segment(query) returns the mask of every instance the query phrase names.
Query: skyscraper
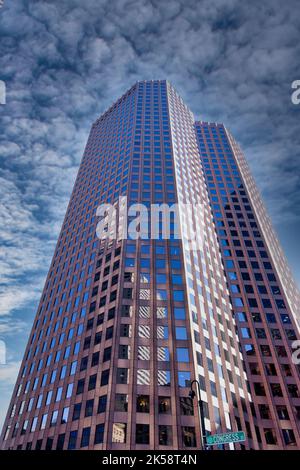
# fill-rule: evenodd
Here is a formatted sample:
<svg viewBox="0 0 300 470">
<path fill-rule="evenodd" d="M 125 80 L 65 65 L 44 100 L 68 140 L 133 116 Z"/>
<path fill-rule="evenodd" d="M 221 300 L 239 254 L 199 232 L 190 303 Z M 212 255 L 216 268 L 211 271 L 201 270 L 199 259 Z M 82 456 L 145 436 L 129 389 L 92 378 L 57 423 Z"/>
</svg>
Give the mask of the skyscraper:
<svg viewBox="0 0 300 470">
<path fill-rule="evenodd" d="M 171 85 L 165 81 L 146 81 L 137 83 L 100 117 L 92 127 L 44 288 L 2 433 L 2 449 L 198 449 L 203 445 L 203 425 L 206 434 L 242 430 L 248 435 L 244 443 L 227 444 L 225 448 L 274 448 L 300 442 L 296 421 L 299 372 L 291 362 L 291 341 L 298 336 L 296 321 L 297 292 L 285 278 L 284 260 L 272 233 L 263 234 L 264 214 L 242 157 L 233 140 L 222 126 L 195 123 L 193 115 Z M 202 404 L 202 426 L 197 402 L 189 397 L 190 385 L 195 378 L 199 382 Z M 221 182 L 214 158 L 220 158 L 220 165 L 229 165 L 232 179 L 224 167 L 225 182 Z M 201 233 L 200 243 L 190 243 L 196 233 Z M 236 240 L 247 247 L 242 255 Z M 235 220 L 237 235 L 230 232 Z M 227 212 L 227 205 L 232 206 L 232 218 Z M 167 213 L 169 232 L 165 227 Z M 244 273 L 256 282 L 250 283 Z M 260 314 L 261 324 L 255 327 Z"/>
<path fill-rule="evenodd" d="M 300 304 L 299 292 L 273 229 L 246 161 L 239 146 L 223 125 L 204 122 L 195 122 L 201 160 L 206 179 L 231 297 L 234 314 L 237 324 L 254 408 L 253 413 L 259 443 L 262 448 L 299 446 L 300 406 L 299 366 L 292 361 L 293 342 L 299 338 Z"/>
</svg>

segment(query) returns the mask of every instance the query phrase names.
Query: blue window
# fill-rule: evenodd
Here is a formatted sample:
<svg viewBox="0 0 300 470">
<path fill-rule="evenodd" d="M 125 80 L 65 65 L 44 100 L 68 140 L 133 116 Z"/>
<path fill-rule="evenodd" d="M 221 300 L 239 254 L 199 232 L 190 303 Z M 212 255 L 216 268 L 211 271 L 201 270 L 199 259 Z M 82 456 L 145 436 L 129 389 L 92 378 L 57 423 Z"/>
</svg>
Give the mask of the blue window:
<svg viewBox="0 0 300 470">
<path fill-rule="evenodd" d="M 267 313 L 266 316 L 268 323 L 276 323 L 276 318 L 274 314 L 272 313 Z"/>
<path fill-rule="evenodd" d="M 67 346 L 65 350 L 64 357 L 64 359 L 67 359 L 70 355 L 70 346 Z"/>
<path fill-rule="evenodd" d="M 180 270 L 181 268 L 181 264 L 180 260 L 171 260 L 171 268 L 175 270 Z"/>
<path fill-rule="evenodd" d="M 172 276 L 172 280 L 173 284 L 177 284 L 182 285 L 183 283 L 182 277 L 181 275 L 173 274 Z"/>
<path fill-rule="evenodd" d="M 245 338 L 250 338 L 251 336 L 249 328 L 244 328 L 246 327 L 242 328 L 241 329 L 242 337 Z"/>
<path fill-rule="evenodd" d="M 59 402 L 60 401 L 62 397 L 62 393 L 63 387 L 59 387 L 57 390 L 55 401 L 55 402 Z"/>
<path fill-rule="evenodd" d="M 77 365 L 77 361 L 73 361 L 71 364 L 70 371 L 70 376 L 75 374 L 76 372 Z"/>
<path fill-rule="evenodd" d="M 242 307 L 244 306 L 242 298 L 234 298 L 234 305 L 237 307 Z"/>
<path fill-rule="evenodd" d="M 68 384 L 66 392 L 66 398 L 70 398 L 72 396 L 73 388 L 73 383 L 69 384 Z"/>
<path fill-rule="evenodd" d="M 126 256 L 125 261 L 125 266 L 128 267 L 134 267 L 135 265 L 135 258 L 127 258 Z"/>
<path fill-rule="evenodd" d="M 238 285 L 234 284 L 232 284 L 231 287 L 231 291 L 234 293 L 239 293 L 240 291 L 240 289 Z"/>
<path fill-rule="evenodd" d="M 165 269 L 165 259 L 157 259 L 156 262 L 156 268 L 159 269 Z"/>
<path fill-rule="evenodd" d="M 290 324 L 291 322 L 291 321 L 288 314 L 282 314 L 280 315 L 282 323 L 286 324 Z"/>
<path fill-rule="evenodd" d="M 189 353 L 187 348 L 177 348 L 176 353 L 177 351 L 177 361 L 180 362 L 189 362 Z"/>
<path fill-rule="evenodd" d="M 179 387 L 190 387 L 191 380 L 190 373 L 191 372 L 185 371 L 178 371 L 178 383 Z"/>
<path fill-rule="evenodd" d="M 157 289 L 156 294 L 156 299 L 162 301 L 168 300 L 167 299 L 167 291 L 163 289 Z"/>
<path fill-rule="evenodd" d="M 237 315 L 237 319 L 241 322 L 245 322 L 247 320 L 246 317 L 245 313 L 243 312 L 237 312 L 236 317 Z"/>
<path fill-rule="evenodd" d="M 227 268 L 229 269 L 234 268 L 234 262 L 231 260 L 226 260 L 225 263 Z"/>
<path fill-rule="evenodd" d="M 143 268 L 150 268 L 150 259 L 146 258 L 141 258 L 140 263 L 140 267 Z"/>
<path fill-rule="evenodd" d="M 175 291 L 177 290 L 173 291 L 173 299 L 176 303 L 176 301 L 180 302 L 184 301 L 184 291 L 182 290 Z"/>
<path fill-rule="evenodd" d="M 174 313 L 175 319 L 180 320 L 184 320 L 185 318 L 185 309 L 183 308 L 174 308 Z"/>
<path fill-rule="evenodd" d="M 80 342 L 76 342 L 74 346 L 74 355 L 78 354 L 80 349 Z"/>
<path fill-rule="evenodd" d="M 176 339 L 181 340 L 186 340 L 187 338 L 187 331 L 185 327 L 176 327 Z"/>
<path fill-rule="evenodd" d="M 166 275 L 164 274 L 157 274 L 156 277 L 156 283 L 159 284 L 166 284 Z"/>
<path fill-rule="evenodd" d="M 77 431 L 71 431 L 70 433 L 68 446 L 68 450 L 71 450 L 76 449 L 77 433 Z"/>
</svg>

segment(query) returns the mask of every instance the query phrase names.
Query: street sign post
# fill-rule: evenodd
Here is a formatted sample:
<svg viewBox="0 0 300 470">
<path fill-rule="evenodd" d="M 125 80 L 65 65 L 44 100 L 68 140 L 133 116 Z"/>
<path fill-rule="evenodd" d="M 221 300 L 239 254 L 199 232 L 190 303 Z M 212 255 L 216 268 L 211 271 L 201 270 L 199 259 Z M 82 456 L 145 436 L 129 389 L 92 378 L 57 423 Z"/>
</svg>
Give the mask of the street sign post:
<svg viewBox="0 0 300 470">
<path fill-rule="evenodd" d="M 206 445 L 209 446 L 218 445 L 222 444 L 240 442 L 245 441 L 246 437 L 244 432 L 242 431 L 238 431 L 236 432 L 230 432 L 222 434 L 206 435 Z"/>
</svg>

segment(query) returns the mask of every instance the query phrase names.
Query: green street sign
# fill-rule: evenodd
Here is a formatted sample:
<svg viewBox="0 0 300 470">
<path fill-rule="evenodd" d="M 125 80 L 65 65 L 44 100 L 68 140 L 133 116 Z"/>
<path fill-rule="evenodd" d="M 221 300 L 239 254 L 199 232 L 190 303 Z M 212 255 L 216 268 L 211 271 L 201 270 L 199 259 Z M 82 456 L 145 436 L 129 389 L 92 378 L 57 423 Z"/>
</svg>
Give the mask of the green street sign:
<svg viewBox="0 0 300 470">
<path fill-rule="evenodd" d="M 246 437 L 244 432 L 242 431 L 238 431 L 236 432 L 230 432 L 222 434 L 208 435 L 206 437 L 206 444 L 210 446 L 235 442 L 240 442 L 245 441 Z"/>
</svg>

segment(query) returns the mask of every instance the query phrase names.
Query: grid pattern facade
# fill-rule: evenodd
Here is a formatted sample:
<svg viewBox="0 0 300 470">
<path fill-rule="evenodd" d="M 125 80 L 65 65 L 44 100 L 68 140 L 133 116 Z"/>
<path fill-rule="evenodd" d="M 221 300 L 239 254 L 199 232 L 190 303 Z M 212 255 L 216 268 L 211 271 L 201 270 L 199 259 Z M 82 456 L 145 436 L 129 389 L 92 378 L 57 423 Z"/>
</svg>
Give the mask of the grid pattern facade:
<svg viewBox="0 0 300 470">
<path fill-rule="evenodd" d="M 299 294 L 285 259 L 241 150 L 223 125 L 204 122 L 196 122 L 196 129 L 202 166 L 206 179 L 227 278 L 250 385 L 254 408 L 253 413 L 259 445 L 261 449 L 291 448 L 300 444 L 299 437 L 300 400 L 299 387 L 299 365 L 294 365 L 291 357 L 293 352 L 292 345 L 293 341 L 299 339 Z"/>
<path fill-rule="evenodd" d="M 244 430 L 247 436 L 245 443 L 228 444 L 223 448 L 240 449 L 274 448 L 293 445 L 298 440 L 296 417 L 299 407 L 296 383 L 298 370 L 290 362 L 288 351 L 296 330 L 281 283 L 277 283 L 275 267 L 261 236 L 254 205 L 246 201 L 247 227 L 243 226 L 232 192 L 245 191 L 236 197 L 246 198 L 247 194 L 229 135 L 223 127 L 194 122 L 194 117 L 172 86 L 167 81 L 146 81 L 137 83 L 100 117 L 92 127 L 51 264 L 1 436 L 2 449 L 197 449 L 202 442 L 197 401 L 189 398 L 190 382 L 195 379 L 199 381 L 203 403 L 205 433 Z M 121 217 L 119 197 L 125 197 L 129 208 L 138 202 L 150 209 L 151 204 L 179 205 L 179 222 L 171 218 L 169 239 L 165 239 L 163 226 L 159 226 L 157 239 L 124 239 L 121 233 L 113 240 L 99 240 L 95 234 L 98 222 L 97 207 L 101 204 L 113 204 Z M 259 244 L 249 254 L 248 274 L 251 278 L 260 273 L 269 280 L 268 297 L 273 308 L 269 310 L 264 292 L 259 292 L 260 305 L 254 306 L 259 297 L 246 286 L 244 265 L 239 265 L 241 253 L 232 252 L 242 240 L 249 241 L 245 229 L 252 230 L 250 238 Z M 229 164 L 231 181 L 221 182 L 214 158 L 221 148 L 223 156 L 220 165 Z M 189 239 L 192 231 L 203 232 L 203 244 L 196 250 L 189 250 Z M 200 215 L 185 209 L 187 203 L 202 205 Z M 153 220 L 142 223 L 143 234 L 151 235 Z M 252 252 L 262 257 L 258 268 L 254 267 Z M 129 211 L 126 222 L 131 225 L 137 213 Z M 233 222 L 227 213 L 227 205 L 234 213 Z M 236 219 L 237 235 L 230 232 Z M 268 339 L 256 339 L 257 330 Z M 270 314 L 275 315 L 275 324 L 270 326 Z M 269 409 L 270 417 L 260 416 Z M 262 325 L 256 325 L 260 314 Z"/>
</svg>

